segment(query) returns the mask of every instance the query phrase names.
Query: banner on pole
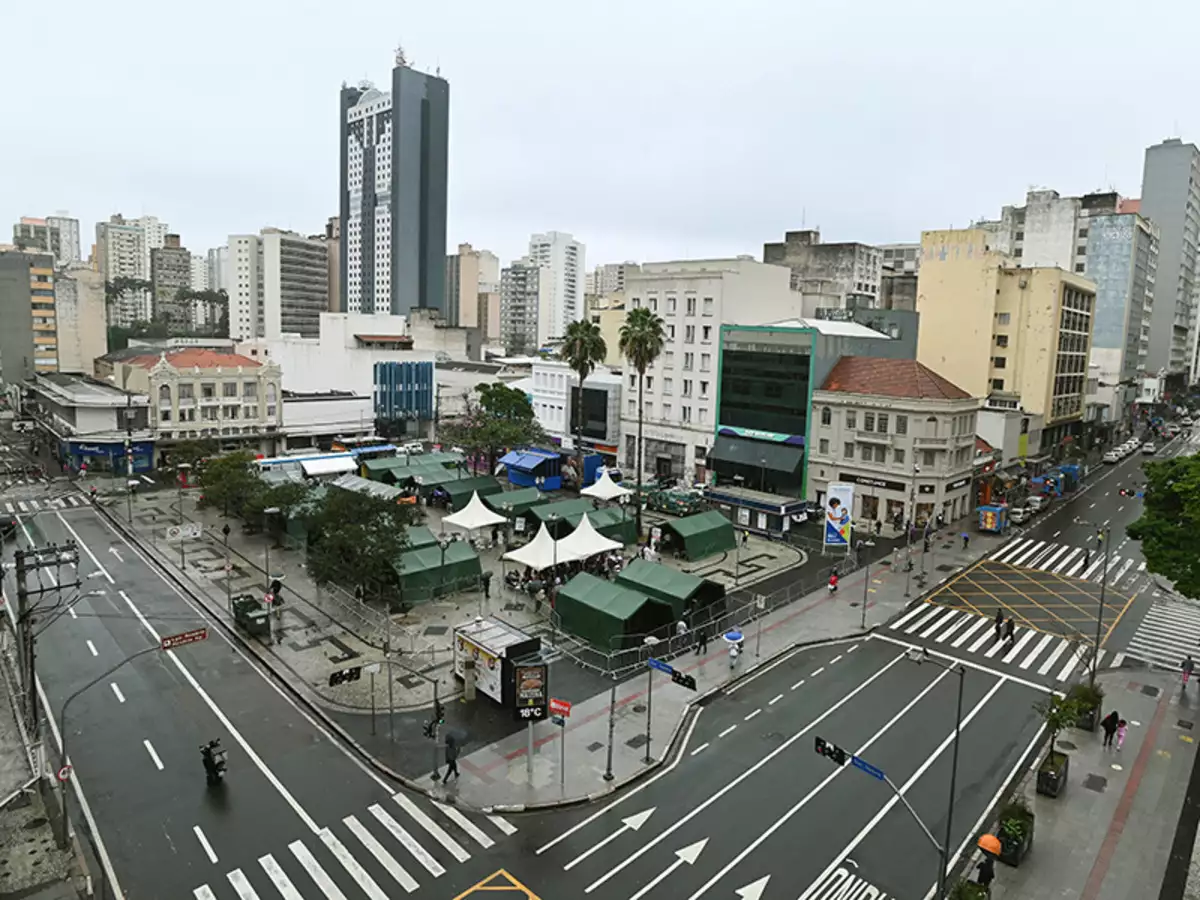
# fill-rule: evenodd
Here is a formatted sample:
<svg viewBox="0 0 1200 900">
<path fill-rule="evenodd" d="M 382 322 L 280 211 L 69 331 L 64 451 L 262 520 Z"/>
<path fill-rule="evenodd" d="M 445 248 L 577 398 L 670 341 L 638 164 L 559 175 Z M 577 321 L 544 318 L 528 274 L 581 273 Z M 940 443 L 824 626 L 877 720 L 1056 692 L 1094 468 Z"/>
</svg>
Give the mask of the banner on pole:
<svg viewBox="0 0 1200 900">
<path fill-rule="evenodd" d="M 851 523 L 854 497 L 854 485 L 847 483 L 830 483 L 825 503 L 824 545 L 829 546 L 848 547 L 850 542 Z"/>
</svg>

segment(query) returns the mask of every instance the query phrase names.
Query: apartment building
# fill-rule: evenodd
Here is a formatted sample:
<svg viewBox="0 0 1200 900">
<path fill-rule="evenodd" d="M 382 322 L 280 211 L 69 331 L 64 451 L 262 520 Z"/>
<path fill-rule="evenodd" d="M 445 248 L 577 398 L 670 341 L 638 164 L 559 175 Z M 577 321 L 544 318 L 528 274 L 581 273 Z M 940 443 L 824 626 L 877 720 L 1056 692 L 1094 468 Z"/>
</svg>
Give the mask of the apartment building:
<svg viewBox="0 0 1200 900">
<path fill-rule="evenodd" d="M 17 384 L 37 373 L 58 371 L 58 332 L 55 301 L 55 281 L 54 258 L 48 254 L 14 252 L 0 252 L 0 322 L 0 374 L 7 385 Z"/>
<path fill-rule="evenodd" d="M 85 374 L 93 372 L 94 360 L 108 352 L 108 336 L 106 318 L 106 299 L 103 277 L 85 264 L 77 262 L 57 271 L 54 285 L 58 343 L 58 372 Z"/>
<path fill-rule="evenodd" d="M 488 250 L 476 250 L 469 243 L 459 244 L 457 253 L 446 256 L 446 321 L 451 327 L 481 328 L 488 337 L 499 337 L 500 297 L 500 268 L 498 256 Z M 489 323 L 496 326 L 496 330 L 488 333 Z"/>
<path fill-rule="evenodd" d="M 549 315 L 539 326 L 548 339 L 564 337 L 568 325 L 584 316 L 585 265 L 586 247 L 569 234 L 551 231 L 532 235 L 529 242 L 528 258 L 532 263 L 548 271 L 549 285 Z"/>
<path fill-rule="evenodd" d="M 43 252 L 52 256 L 56 264 L 61 266 L 80 261 L 80 241 L 79 220 L 64 216 L 52 216 L 44 218 L 23 217 L 13 227 L 13 243 L 16 248 L 28 252 Z"/>
<path fill-rule="evenodd" d="M 763 262 L 788 267 L 792 274 L 791 287 L 806 297 L 804 314 L 811 316 L 817 307 L 879 307 L 880 299 L 883 254 L 879 248 L 854 242 L 822 243 L 819 230 L 810 229 L 785 233 L 783 242 L 764 244 Z"/>
<path fill-rule="evenodd" d="M 179 234 L 166 234 L 162 246 L 150 249 L 150 276 L 153 300 L 152 310 L 154 319 L 165 322 L 176 332 L 188 329 L 192 320 L 191 301 L 179 299 L 179 291 L 191 289 L 192 256 L 187 249 L 181 246 Z"/>
<path fill-rule="evenodd" d="M 516 356 L 534 353 L 550 339 L 550 324 L 554 319 L 552 305 L 552 274 L 548 268 L 540 266 L 529 257 L 523 257 L 501 271 L 500 286 L 500 340 L 507 354 Z"/>
<path fill-rule="evenodd" d="M 150 279 L 150 252 L 145 231 L 133 221 L 126 221 L 120 214 L 111 216 L 108 222 L 98 223 L 96 227 L 96 264 L 106 282 L 128 279 L 148 283 Z M 127 327 L 136 321 L 150 321 L 152 311 L 151 292 L 139 288 L 126 291 L 110 308 L 110 324 Z"/>
</svg>

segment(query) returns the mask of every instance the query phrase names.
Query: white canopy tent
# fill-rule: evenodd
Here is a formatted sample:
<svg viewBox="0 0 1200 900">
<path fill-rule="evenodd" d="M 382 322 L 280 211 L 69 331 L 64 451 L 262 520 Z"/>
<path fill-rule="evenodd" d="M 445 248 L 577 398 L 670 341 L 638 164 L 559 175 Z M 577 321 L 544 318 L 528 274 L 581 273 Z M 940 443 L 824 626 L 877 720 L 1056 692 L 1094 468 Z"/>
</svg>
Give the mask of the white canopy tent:
<svg viewBox="0 0 1200 900">
<path fill-rule="evenodd" d="M 470 531 L 491 526 L 504 524 L 508 521 L 505 516 L 494 512 L 486 507 L 476 491 L 472 495 L 470 500 L 462 510 L 442 518 L 442 525 L 452 526 Z"/>
<path fill-rule="evenodd" d="M 586 559 L 598 554 L 623 549 L 623 543 L 605 537 L 595 530 L 586 512 L 573 532 L 557 542 L 559 556 L 577 559 Z"/>
<path fill-rule="evenodd" d="M 543 523 L 536 536 L 528 543 L 503 555 L 502 560 L 529 567 L 535 571 L 540 571 L 557 564 L 579 560 L 584 557 L 563 552 L 561 541 L 556 542 L 551 535 L 546 524 Z"/>
<path fill-rule="evenodd" d="M 616 499 L 633 494 L 632 490 L 621 486 L 611 480 L 607 469 L 604 469 L 598 479 L 590 486 L 580 491 L 581 495 L 607 501 Z"/>
</svg>

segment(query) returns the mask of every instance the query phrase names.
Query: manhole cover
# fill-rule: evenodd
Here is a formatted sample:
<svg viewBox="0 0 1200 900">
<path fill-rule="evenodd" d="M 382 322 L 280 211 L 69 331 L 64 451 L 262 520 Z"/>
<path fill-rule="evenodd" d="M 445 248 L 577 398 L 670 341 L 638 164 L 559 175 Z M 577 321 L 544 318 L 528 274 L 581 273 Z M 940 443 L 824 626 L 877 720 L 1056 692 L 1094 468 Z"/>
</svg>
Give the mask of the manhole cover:
<svg viewBox="0 0 1200 900">
<path fill-rule="evenodd" d="M 942 564 L 935 567 L 936 571 L 943 572 L 949 572 L 954 570 L 955 566 L 947 564 Z"/>
<path fill-rule="evenodd" d="M 1193 729 L 1193 722 L 1180 719 L 1177 723 L 1178 727 L 1182 729 L 1189 730 Z"/>
<path fill-rule="evenodd" d="M 860 601 L 854 600 L 856 601 L 851 601 L 850 606 L 850 607 L 855 608 L 853 607 L 858 607 L 860 603 Z"/>
<path fill-rule="evenodd" d="M 1106 789 L 1107 783 L 1107 778 L 1103 776 L 1095 774 L 1088 774 L 1084 780 L 1084 787 L 1095 792 L 1102 792 Z"/>
<path fill-rule="evenodd" d="M 1141 692 L 1145 695 L 1152 697 L 1157 697 L 1161 691 L 1158 687 L 1150 685 L 1143 685 L 1141 688 Z"/>
<path fill-rule="evenodd" d="M 1067 740 L 1061 739 L 1057 741 L 1057 746 L 1067 750 L 1073 750 L 1077 749 L 1077 745 Z"/>
<path fill-rule="evenodd" d="M 647 741 L 645 734 L 639 733 L 625 742 L 627 746 L 637 749 L 645 745 Z"/>
<path fill-rule="evenodd" d="M 589 752 L 595 752 L 599 750 L 604 749 L 605 745 L 603 742 L 596 741 L 587 745 L 586 748 Z"/>
<path fill-rule="evenodd" d="M 430 625 L 424 629 L 423 634 L 429 636 L 433 636 L 445 634 L 449 630 L 449 626 L 443 625 Z"/>
<path fill-rule="evenodd" d="M 646 710 L 646 706 L 643 704 L 637 704 L 632 707 L 633 712 L 638 713 L 644 713 Z"/>
</svg>

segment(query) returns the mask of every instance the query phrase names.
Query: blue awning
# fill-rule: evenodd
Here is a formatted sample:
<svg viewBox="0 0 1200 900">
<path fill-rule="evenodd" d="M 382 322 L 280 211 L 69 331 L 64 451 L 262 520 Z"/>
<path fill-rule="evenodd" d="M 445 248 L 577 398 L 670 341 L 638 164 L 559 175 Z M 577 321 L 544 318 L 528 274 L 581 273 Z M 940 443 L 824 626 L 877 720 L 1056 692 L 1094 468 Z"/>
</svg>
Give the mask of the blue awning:
<svg viewBox="0 0 1200 900">
<path fill-rule="evenodd" d="M 514 465 L 517 461 L 521 459 L 523 454 L 519 451 L 514 451 L 509 452 L 499 460 L 499 463 L 508 466 Z"/>
</svg>

